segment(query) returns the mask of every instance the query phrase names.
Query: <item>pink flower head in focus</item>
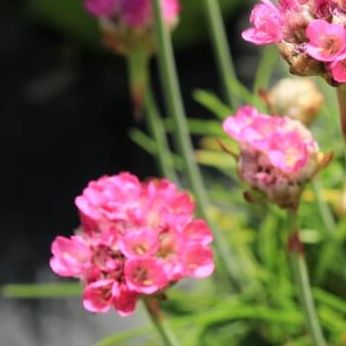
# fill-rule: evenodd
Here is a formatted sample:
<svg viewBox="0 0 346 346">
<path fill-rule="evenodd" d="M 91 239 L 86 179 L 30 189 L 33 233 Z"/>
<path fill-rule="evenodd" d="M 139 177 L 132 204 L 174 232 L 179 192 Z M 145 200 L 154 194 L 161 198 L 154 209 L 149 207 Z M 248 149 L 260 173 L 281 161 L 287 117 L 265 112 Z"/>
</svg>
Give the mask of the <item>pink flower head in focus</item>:
<svg viewBox="0 0 346 346">
<path fill-rule="evenodd" d="M 250 18 L 250 21 L 253 27 L 243 31 L 242 36 L 244 40 L 251 42 L 258 45 L 261 45 L 280 42 L 282 38 L 282 15 L 274 5 L 268 0 L 262 0 L 261 3 L 256 5 L 252 11 Z"/>
<path fill-rule="evenodd" d="M 209 245 L 212 240 L 212 234 L 204 220 L 193 219 L 194 204 L 187 192 L 177 190 L 174 184 L 165 179 L 141 182 L 131 173 L 121 173 L 114 176 L 105 176 L 90 182 L 81 195 L 75 199 L 81 218 L 81 227 L 76 235 L 69 238 L 57 236 L 52 245 L 51 269 L 59 275 L 79 278 L 84 285 L 83 302 L 85 309 L 94 312 L 107 312 L 112 306 L 123 316 L 131 314 L 135 308 L 136 302 L 140 295 L 150 295 L 162 292 L 176 281 L 186 276 L 202 278 L 210 275 L 214 269 L 213 256 Z"/>
<path fill-rule="evenodd" d="M 287 117 L 273 116 L 259 113 L 254 107 L 244 106 L 239 108 L 236 114 L 225 119 L 223 126 L 225 132 L 239 143 L 240 149 L 238 164 L 238 171 L 242 179 L 253 188 L 262 191 L 270 201 L 284 207 L 292 206 L 300 195 L 303 185 L 312 178 L 318 169 L 318 160 L 319 148 L 308 129 L 300 122 Z"/>
</svg>

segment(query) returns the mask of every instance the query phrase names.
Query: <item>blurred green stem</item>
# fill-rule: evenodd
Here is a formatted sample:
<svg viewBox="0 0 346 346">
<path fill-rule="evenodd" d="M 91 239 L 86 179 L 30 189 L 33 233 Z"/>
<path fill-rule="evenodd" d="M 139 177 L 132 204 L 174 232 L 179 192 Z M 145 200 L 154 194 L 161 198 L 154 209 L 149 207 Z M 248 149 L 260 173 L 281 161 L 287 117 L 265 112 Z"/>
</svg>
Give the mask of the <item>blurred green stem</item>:
<svg viewBox="0 0 346 346">
<path fill-rule="evenodd" d="M 158 149 L 157 151 L 158 163 L 162 176 L 167 178 L 176 183 L 178 182 L 178 178 L 174 169 L 174 164 L 173 160 L 167 139 L 165 130 L 162 119 L 160 117 L 152 91 L 149 87 L 145 94 L 144 105 L 144 109 L 145 107 L 147 125 L 151 134 L 155 141 Z"/>
<path fill-rule="evenodd" d="M 137 121 L 141 118 L 143 109 L 143 103 L 145 95 L 146 90 L 148 85 L 149 73 L 149 61 L 150 57 L 147 51 L 144 48 L 140 47 L 134 50 L 129 53 L 126 59 L 127 61 L 128 74 L 130 86 L 130 91 L 133 109 L 134 116 Z"/>
<path fill-rule="evenodd" d="M 179 346 L 180 344 L 175 337 L 166 320 L 161 310 L 158 297 L 147 297 L 142 299 L 148 313 L 154 325 L 161 337 L 163 341 L 165 346 Z"/>
<path fill-rule="evenodd" d="M 158 45 L 158 57 L 160 70 L 161 84 L 163 88 L 168 114 L 174 125 L 173 135 L 179 152 L 182 157 L 184 164 L 184 173 L 186 173 L 190 187 L 196 199 L 198 209 L 203 218 L 205 218 L 214 232 L 214 238 L 220 260 L 227 271 L 235 286 L 239 285 L 237 276 L 241 274 L 238 267 L 233 259 L 228 246 L 220 232 L 216 228 L 209 216 L 208 211 L 211 206 L 209 202 L 200 171 L 195 158 L 184 109 L 178 81 L 171 40 L 164 22 L 161 11 L 160 0 L 151 0 L 154 11 L 155 25 L 155 29 L 157 33 Z"/>
<path fill-rule="evenodd" d="M 313 300 L 307 269 L 305 261 L 304 248 L 299 235 L 300 230 L 297 212 L 297 209 L 288 209 L 287 219 L 289 231 L 288 246 L 288 250 L 298 295 L 304 312 L 306 324 L 313 342 L 312 346 L 327 346 L 319 322 L 316 309 Z"/>
<path fill-rule="evenodd" d="M 343 137 L 345 142 L 346 142 L 346 84 L 341 84 L 341 85 L 337 87 L 337 96 L 339 108 L 339 112 L 340 126 Z"/>
<path fill-rule="evenodd" d="M 238 81 L 236 76 L 231 53 L 228 43 L 222 16 L 218 0 L 201 0 L 204 4 L 205 12 L 209 26 L 210 35 L 213 46 L 215 56 L 218 66 L 220 79 L 223 85 L 226 98 L 228 104 L 235 108 L 241 105 L 235 93 L 235 83 Z"/>
</svg>

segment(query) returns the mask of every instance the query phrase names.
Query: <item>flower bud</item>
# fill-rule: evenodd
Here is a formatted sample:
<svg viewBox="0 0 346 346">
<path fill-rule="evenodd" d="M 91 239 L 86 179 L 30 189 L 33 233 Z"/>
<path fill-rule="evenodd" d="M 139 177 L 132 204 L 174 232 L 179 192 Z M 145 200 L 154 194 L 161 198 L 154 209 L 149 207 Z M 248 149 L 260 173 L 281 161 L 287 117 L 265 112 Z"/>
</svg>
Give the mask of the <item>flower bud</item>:
<svg viewBox="0 0 346 346">
<path fill-rule="evenodd" d="M 281 80 L 269 90 L 269 92 L 265 94 L 265 100 L 272 113 L 277 114 L 284 114 L 289 117 L 300 121 L 307 126 L 311 125 L 311 124 L 317 115 L 323 103 L 324 99 L 322 93 L 318 90 L 313 82 L 309 79 L 300 79 L 286 78 Z"/>
</svg>

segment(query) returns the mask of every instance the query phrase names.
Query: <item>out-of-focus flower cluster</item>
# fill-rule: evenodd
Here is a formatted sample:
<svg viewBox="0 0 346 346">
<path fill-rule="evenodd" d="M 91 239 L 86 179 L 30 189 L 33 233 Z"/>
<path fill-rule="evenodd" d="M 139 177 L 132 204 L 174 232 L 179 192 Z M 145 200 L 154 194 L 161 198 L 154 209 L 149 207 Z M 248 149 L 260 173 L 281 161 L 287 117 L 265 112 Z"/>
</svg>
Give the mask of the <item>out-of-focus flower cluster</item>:
<svg viewBox="0 0 346 346">
<path fill-rule="evenodd" d="M 244 31 L 242 35 L 245 40 L 261 45 L 275 43 L 283 56 L 289 64 L 292 73 L 303 76 L 320 75 L 333 85 L 346 82 L 346 3 L 342 0 L 279 0 L 276 7 L 270 0 L 262 0 L 260 4 L 256 5 L 251 14 L 250 20 L 252 27 Z"/>
<path fill-rule="evenodd" d="M 242 180 L 249 185 L 253 190 L 247 193 L 246 197 L 250 200 L 254 198 L 256 190 L 263 193 L 267 199 L 283 208 L 296 208 L 304 186 L 317 172 L 323 166 L 325 157 L 320 151 L 318 146 L 309 130 L 300 122 L 287 117 L 273 116 L 259 113 L 254 107 L 248 106 L 240 107 L 236 114 L 227 118 L 223 124 L 224 131 L 241 144 L 238 162 L 238 173 Z"/>
<path fill-rule="evenodd" d="M 99 19 L 101 27 L 103 30 L 105 43 L 118 53 L 126 54 L 139 47 L 145 48 L 149 51 L 156 50 L 155 38 L 153 12 L 150 0 L 85 0 L 85 7 L 88 12 Z M 161 4 L 163 16 L 166 25 L 170 30 L 177 24 L 180 7 L 179 0 L 161 0 Z"/>
<path fill-rule="evenodd" d="M 140 295 L 160 294 L 173 283 L 186 276 L 202 278 L 210 275 L 214 268 L 212 251 L 208 245 L 212 240 L 212 234 L 204 220 L 193 218 L 194 204 L 188 193 L 178 191 L 175 185 L 166 179 L 150 181 L 143 183 L 130 173 L 121 173 L 114 176 L 105 176 L 95 181 L 91 181 L 81 196 L 76 197 L 76 204 L 80 212 L 81 226 L 71 238 L 59 236 L 53 241 L 50 265 L 54 272 L 61 276 L 79 278 L 84 285 L 83 302 L 85 309 L 94 312 L 107 312 L 112 306 L 122 315 L 131 314 Z"/>
</svg>

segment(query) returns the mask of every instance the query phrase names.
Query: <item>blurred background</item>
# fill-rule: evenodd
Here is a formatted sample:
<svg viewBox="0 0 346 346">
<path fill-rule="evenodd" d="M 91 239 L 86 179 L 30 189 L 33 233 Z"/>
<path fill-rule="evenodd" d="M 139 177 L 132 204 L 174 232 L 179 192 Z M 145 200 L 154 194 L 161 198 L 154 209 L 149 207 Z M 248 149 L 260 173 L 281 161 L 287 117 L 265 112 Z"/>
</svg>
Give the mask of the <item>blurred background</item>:
<svg viewBox="0 0 346 346">
<path fill-rule="evenodd" d="M 1 89 L 0 164 L 1 191 L 0 198 L 1 237 L 0 246 L 0 284 L 13 283 L 51 282 L 59 280 L 49 271 L 50 243 L 57 234 L 69 235 L 79 225 L 74 200 L 91 179 L 125 170 L 131 171 L 143 178 L 157 174 L 153 159 L 129 139 L 128 132 L 133 126 L 145 130 L 144 125 L 133 121 L 129 99 L 125 60 L 105 50 L 100 44 L 97 23 L 83 11 L 81 0 L 2 0 L 0 15 L 0 85 Z M 80 299 L 17 301 L 0 299 L 0 342 L 1 346 L 38 345 L 61 346 L 65 345 L 82 346 L 89 345 L 129 323 L 141 323 L 141 312 L 126 320 L 117 319 L 114 311 L 106 316 L 93 316 L 82 311 Z M 174 34 L 177 64 L 188 115 L 192 117 L 208 117 L 207 112 L 192 99 L 191 92 L 197 88 L 212 90 L 220 94 L 215 65 L 209 43 L 201 6 L 197 0 L 182 0 L 183 13 L 180 25 Z M 247 24 L 251 1 L 221 0 L 232 51 L 239 77 L 245 83 L 249 81 L 256 66 L 257 48 L 241 43 L 239 33 Z M 160 98 L 160 88 L 153 60 L 152 71 L 155 88 Z"/>
</svg>

